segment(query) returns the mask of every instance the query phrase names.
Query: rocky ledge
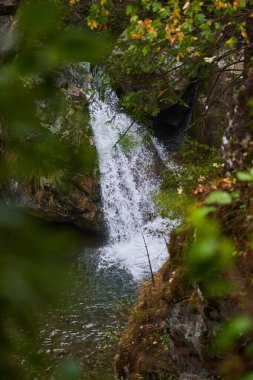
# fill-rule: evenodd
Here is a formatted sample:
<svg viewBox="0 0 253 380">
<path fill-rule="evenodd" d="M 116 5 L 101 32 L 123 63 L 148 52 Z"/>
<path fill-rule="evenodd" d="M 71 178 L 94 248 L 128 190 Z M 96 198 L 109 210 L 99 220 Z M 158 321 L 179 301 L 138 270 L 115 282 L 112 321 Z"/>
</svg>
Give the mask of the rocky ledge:
<svg viewBox="0 0 253 380">
<path fill-rule="evenodd" d="M 98 180 L 80 174 L 73 179 L 71 184 L 62 182 L 58 183 L 44 179 L 42 186 L 36 186 L 32 183 L 26 183 L 15 180 L 10 181 L 8 185 L 5 189 L 5 198 L 8 204 L 15 207 L 21 208 L 35 216 L 42 218 L 48 221 L 60 223 L 68 223 L 73 224 L 82 229 L 94 232 L 101 232 L 102 227 L 101 222 L 100 207 L 100 192 Z"/>
<path fill-rule="evenodd" d="M 214 367 L 215 360 L 207 349 L 217 331 L 221 326 L 237 309 L 236 303 L 231 298 L 213 299 L 205 299 L 196 284 L 187 282 L 185 275 L 182 255 L 192 238 L 191 231 L 187 230 L 180 233 L 173 232 L 169 247 L 171 256 L 155 277 L 155 287 L 151 281 L 143 284 L 138 302 L 132 311 L 128 324 L 120 340 L 116 360 L 116 367 L 120 380 L 134 380 L 138 379 L 149 380 L 169 379 L 174 380 L 207 380 L 216 379 Z"/>
</svg>

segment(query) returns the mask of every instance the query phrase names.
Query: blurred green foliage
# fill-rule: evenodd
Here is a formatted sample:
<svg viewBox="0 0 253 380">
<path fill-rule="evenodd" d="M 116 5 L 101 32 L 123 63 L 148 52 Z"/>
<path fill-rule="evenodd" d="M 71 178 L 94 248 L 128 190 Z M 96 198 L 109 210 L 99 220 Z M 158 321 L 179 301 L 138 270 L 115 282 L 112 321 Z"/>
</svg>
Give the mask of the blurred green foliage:
<svg viewBox="0 0 253 380">
<path fill-rule="evenodd" d="M 217 350 L 223 351 L 228 349 L 235 345 L 237 340 L 242 339 L 243 335 L 250 333 L 252 333 L 253 329 L 253 320 L 249 317 L 243 316 L 239 316 L 231 320 L 224 325 L 217 335 L 213 344 L 213 348 Z"/>
<path fill-rule="evenodd" d="M 82 151 L 89 151 L 89 154 L 74 154 L 72 147 L 63 140 L 42 125 L 38 109 L 42 108 L 42 112 L 63 115 L 67 106 L 61 90 L 57 84 L 59 69 L 74 61 L 85 61 L 96 63 L 103 54 L 108 46 L 105 39 L 99 39 L 87 31 L 64 24 L 64 8 L 61 1 L 36 1 L 31 3 L 26 1 L 18 10 L 15 21 L 9 31 L 0 38 L 0 100 L 1 132 L 3 143 L 10 151 L 6 168 L 2 167 L 1 175 L 9 177 L 10 170 L 16 170 L 20 175 L 40 171 L 40 175 L 48 175 L 55 170 L 64 168 L 70 161 L 73 169 L 75 163 L 80 166 L 80 158 L 82 158 L 82 166 L 88 170 L 93 163 L 90 157 L 94 156 L 88 140 L 83 147 Z M 22 160 L 22 165 L 16 164 Z M 42 160 L 45 156 L 48 160 Z"/>
<path fill-rule="evenodd" d="M 95 35 L 82 28 L 71 26 L 67 19 L 67 3 L 56 0 L 21 1 L 10 28 L 2 31 L 0 37 L 0 188 L 1 192 L 11 179 L 37 182 L 39 187 L 45 178 L 58 182 L 64 177 L 68 183 L 77 171 L 92 176 L 97 165 L 96 153 L 91 143 L 87 105 L 76 105 L 68 101 L 59 82 L 66 66 L 77 62 L 90 62 L 95 65 L 104 55 L 108 48 L 108 38 Z M 39 350 L 36 342 L 39 314 L 56 304 L 63 289 L 69 285 L 68 273 L 72 255 L 79 247 L 79 235 L 66 229 L 62 230 L 30 217 L 23 212 L 7 207 L 2 201 L 0 205 L 0 244 L 1 248 L 0 265 L 0 378 L 8 380 L 41 378 L 47 364 Z M 80 368 L 72 361 L 60 365 L 56 379 L 80 379 Z M 55 124 L 59 119 L 63 120 L 65 129 L 54 131 Z"/>
<path fill-rule="evenodd" d="M 191 279 L 198 282 L 202 291 L 210 295 L 219 297 L 230 293 L 231 289 L 227 281 L 220 275 L 233 263 L 233 256 L 235 249 L 230 239 L 226 238 L 222 233 L 217 221 L 208 219 L 208 215 L 215 210 L 211 207 L 201 207 L 190 212 L 186 221 L 195 230 L 195 239 L 194 243 L 190 248 L 186 256 L 186 267 Z"/>
<path fill-rule="evenodd" d="M 205 201 L 206 204 L 213 204 L 213 203 L 221 205 L 226 205 L 231 203 L 232 202 L 232 198 L 231 194 L 225 191 L 220 190 L 216 190 L 218 191 L 213 192 L 209 195 Z"/>
<path fill-rule="evenodd" d="M 1 338 L 0 351 L 0 378 L 5 379 L 19 379 L 30 378 L 38 366 L 41 370 L 42 358 L 37 353 L 39 349 L 35 341 L 38 315 L 42 312 L 55 305 L 60 292 L 67 286 L 67 277 L 69 259 L 66 260 L 67 255 L 71 255 L 78 246 L 78 234 L 66 230 L 62 232 L 42 222 L 1 204 L 0 213 L 0 242 L 1 246 L 0 285 L 1 325 L 0 334 Z M 27 373 L 22 363 L 26 357 L 25 365 L 30 367 L 31 373 Z"/>
<path fill-rule="evenodd" d="M 253 180 L 253 168 L 251 168 L 247 171 L 241 171 L 237 173 L 237 176 L 238 180 L 242 181 L 246 181 L 247 183 L 247 181 L 252 182 Z"/>
</svg>

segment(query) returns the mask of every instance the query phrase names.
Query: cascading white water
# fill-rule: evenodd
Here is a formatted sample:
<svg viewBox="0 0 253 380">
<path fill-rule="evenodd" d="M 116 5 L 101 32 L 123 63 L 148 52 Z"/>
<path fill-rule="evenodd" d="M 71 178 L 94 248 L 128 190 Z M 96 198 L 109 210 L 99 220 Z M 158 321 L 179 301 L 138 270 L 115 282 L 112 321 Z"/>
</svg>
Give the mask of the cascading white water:
<svg viewBox="0 0 253 380">
<path fill-rule="evenodd" d="M 106 246 L 100 249 L 100 266 L 120 265 L 129 271 L 135 280 L 139 280 L 150 273 L 145 242 L 146 242 L 151 260 L 153 271 L 157 270 L 168 255 L 164 232 L 168 235 L 168 230 L 173 227 L 173 223 L 167 219 L 155 216 L 156 211 L 152 199 L 153 193 L 159 189 L 160 182 L 154 173 L 157 160 L 157 141 L 156 146 L 145 143 L 145 132 L 140 125 L 133 124 L 127 133 L 128 138 L 133 143 L 130 149 L 123 146 L 120 140 L 122 135 L 133 122 L 126 114 L 114 112 L 108 102 L 101 101 L 97 94 L 95 102 L 91 102 L 90 109 L 95 142 L 99 157 L 99 164 L 101 179 L 101 188 L 104 217 L 108 232 L 108 241 Z M 110 104 L 117 102 L 116 94 L 110 93 Z"/>
</svg>

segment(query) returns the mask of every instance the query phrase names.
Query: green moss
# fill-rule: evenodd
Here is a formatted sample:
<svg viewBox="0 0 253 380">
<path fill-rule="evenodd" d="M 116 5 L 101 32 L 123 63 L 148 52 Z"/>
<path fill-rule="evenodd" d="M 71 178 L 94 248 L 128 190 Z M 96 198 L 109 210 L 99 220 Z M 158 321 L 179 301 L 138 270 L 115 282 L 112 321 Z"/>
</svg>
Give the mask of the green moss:
<svg viewBox="0 0 253 380">
<path fill-rule="evenodd" d="M 178 170 L 172 169 L 174 170 L 168 169 L 163 172 L 163 181 L 160 192 L 155 195 L 154 199 L 159 211 L 163 217 L 178 218 L 184 216 L 188 207 L 193 202 L 194 198 L 191 191 L 199 184 L 203 184 L 204 185 L 218 177 L 222 163 L 218 150 L 192 140 L 187 138 L 183 147 L 180 151 L 175 154 L 175 158 L 179 161 L 179 165 Z"/>
<path fill-rule="evenodd" d="M 167 189 L 165 190 L 161 190 L 154 198 L 157 207 L 162 217 L 169 217 L 173 219 L 176 219 L 180 217 L 184 214 L 184 212 L 189 205 L 189 197 L 188 197 L 184 194 L 179 195 L 176 191 L 177 190 L 171 190 Z"/>
</svg>

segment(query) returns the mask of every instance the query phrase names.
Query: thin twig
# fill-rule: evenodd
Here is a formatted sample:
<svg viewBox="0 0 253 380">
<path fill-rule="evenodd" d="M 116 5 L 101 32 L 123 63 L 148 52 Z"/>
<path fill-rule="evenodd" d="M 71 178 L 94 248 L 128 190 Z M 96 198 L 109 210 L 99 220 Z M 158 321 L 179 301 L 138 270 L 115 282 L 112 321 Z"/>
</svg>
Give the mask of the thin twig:
<svg viewBox="0 0 253 380">
<path fill-rule="evenodd" d="M 165 242 L 167 248 L 168 243 L 165 237 L 163 232 L 162 231 L 162 235 Z"/>
<path fill-rule="evenodd" d="M 134 120 L 127 129 L 121 134 L 119 138 L 113 146 L 112 148 L 116 148 L 115 147 L 122 139 L 128 132 L 134 124 L 135 122 Z"/>
<path fill-rule="evenodd" d="M 155 283 L 154 274 L 152 268 L 150 257 L 146 241 L 142 230 L 140 226 L 140 229 L 141 233 L 144 243 L 147 254 L 150 270 L 151 275 L 152 279 L 153 286 L 155 287 Z"/>
<path fill-rule="evenodd" d="M 212 86 L 207 97 L 207 99 L 205 103 L 205 109 L 207 105 L 208 107 L 208 103 L 211 97 L 213 91 L 218 81 L 225 70 L 227 68 L 233 65 L 243 62 L 244 61 L 239 60 L 237 61 L 227 65 L 219 71 L 219 72 L 216 79 L 212 85 Z M 231 72 L 231 69 L 230 70 Z"/>
</svg>

